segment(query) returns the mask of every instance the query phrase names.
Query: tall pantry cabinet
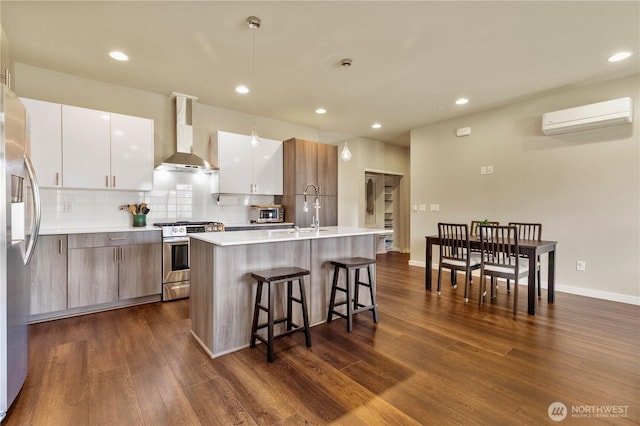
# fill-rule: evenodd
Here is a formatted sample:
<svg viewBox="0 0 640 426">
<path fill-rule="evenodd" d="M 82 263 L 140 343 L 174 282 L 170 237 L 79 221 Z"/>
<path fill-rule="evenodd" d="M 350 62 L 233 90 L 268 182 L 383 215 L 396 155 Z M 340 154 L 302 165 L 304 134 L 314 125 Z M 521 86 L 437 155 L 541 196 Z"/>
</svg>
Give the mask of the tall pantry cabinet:
<svg viewBox="0 0 640 426">
<path fill-rule="evenodd" d="M 315 198 L 315 193 L 312 187 L 308 189 L 307 194 L 308 212 L 304 212 L 304 189 L 309 184 L 314 184 L 320 189 L 320 226 L 337 226 L 338 193 L 337 176 L 338 155 L 336 146 L 293 138 L 283 142 L 284 186 L 282 201 L 285 211 L 285 221 L 292 222 L 301 227 L 310 227 L 315 212 L 313 205 Z"/>
</svg>

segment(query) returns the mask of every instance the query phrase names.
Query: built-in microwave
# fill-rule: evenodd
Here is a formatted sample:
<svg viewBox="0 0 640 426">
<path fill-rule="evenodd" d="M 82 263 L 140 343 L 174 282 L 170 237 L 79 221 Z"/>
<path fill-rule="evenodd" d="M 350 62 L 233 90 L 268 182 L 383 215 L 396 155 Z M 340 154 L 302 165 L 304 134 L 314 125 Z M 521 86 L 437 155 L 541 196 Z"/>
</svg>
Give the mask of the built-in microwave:
<svg viewBox="0 0 640 426">
<path fill-rule="evenodd" d="M 249 215 L 250 222 L 255 223 L 275 223 L 284 221 L 284 208 L 280 205 L 251 205 Z"/>
</svg>

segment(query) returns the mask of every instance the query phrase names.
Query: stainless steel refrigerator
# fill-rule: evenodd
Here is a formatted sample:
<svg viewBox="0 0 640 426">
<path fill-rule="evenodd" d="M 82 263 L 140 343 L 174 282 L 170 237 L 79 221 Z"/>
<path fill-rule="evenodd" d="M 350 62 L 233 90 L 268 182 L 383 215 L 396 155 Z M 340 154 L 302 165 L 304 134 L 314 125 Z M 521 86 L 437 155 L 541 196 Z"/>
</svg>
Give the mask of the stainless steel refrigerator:
<svg viewBox="0 0 640 426">
<path fill-rule="evenodd" d="M 0 85 L 0 421 L 5 418 L 8 410 L 18 395 L 25 381 L 27 372 L 27 323 L 30 305 L 30 281 L 28 265 L 36 246 L 40 222 L 40 198 L 34 170 L 30 162 L 27 135 L 27 114 L 24 106 L 16 95 L 4 85 Z"/>
</svg>

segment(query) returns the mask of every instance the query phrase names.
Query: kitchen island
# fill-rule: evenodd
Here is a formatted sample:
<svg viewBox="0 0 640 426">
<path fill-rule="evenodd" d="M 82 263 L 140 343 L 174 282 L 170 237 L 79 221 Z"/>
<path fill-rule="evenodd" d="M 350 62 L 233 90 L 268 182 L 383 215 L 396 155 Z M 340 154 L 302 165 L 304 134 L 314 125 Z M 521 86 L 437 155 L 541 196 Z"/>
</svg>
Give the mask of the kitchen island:
<svg viewBox="0 0 640 426">
<path fill-rule="evenodd" d="M 308 229 L 262 230 L 192 234 L 190 243 L 191 257 L 191 294 L 190 298 L 192 333 L 211 357 L 217 357 L 249 346 L 254 301 L 257 284 L 251 277 L 251 272 L 279 267 L 294 266 L 308 269 L 312 274 L 304 280 L 311 326 L 326 321 L 331 288 L 332 268 L 329 261 L 337 258 L 363 256 L 375 259 L 377 235 L 390 232 L 382 229 L 327 227 L 316 231 Z M 362 303 L 370 302 L 368 293 L 362 292 L 361 297 Z M 284 299 L 279 288 L 276 299 L 282 304 Z M 276 317 L 282 314 L 282 306 L 278 306 Z"/>
</svg>

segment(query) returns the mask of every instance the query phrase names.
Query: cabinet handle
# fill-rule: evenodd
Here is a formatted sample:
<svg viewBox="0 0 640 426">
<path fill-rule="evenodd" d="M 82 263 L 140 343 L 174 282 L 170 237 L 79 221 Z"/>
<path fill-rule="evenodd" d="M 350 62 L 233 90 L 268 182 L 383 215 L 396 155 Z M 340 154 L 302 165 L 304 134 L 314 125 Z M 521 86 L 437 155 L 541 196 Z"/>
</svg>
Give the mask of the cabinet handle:
<svg viewBox="0 0 640 426">
<path fill-rule="evenodd" d="M 124 247 L 120 247 L 120 260 L 123 261 L 124 261 L 125 257 L 124 256 Z"/>
<path fill-rule="evenodd" d="M 128 238 L 124 237 L 112 237 L 111 236 L 110 241 L 118 241 L 125 240 Z"/>
<path fill-rule="evenodd" d="M 116 186 L 116 179 L 115 175 L 113 176 L 112 177 L 112 188 L 115 188 Z"/>
<path fill-rule="evenodd" d="M 106 178 L 105 183 L 105 187 L 108 188 L 109 186 L 109 176 L 107 175 L 104 177 Z"/>
<path fill-rule="evenodd" d="M 59 254 L 63 254 L 63 242 L 61 238 L 60 240 L 59 238 L 58 243 Z"/>
<path fill-rule="evenodd" d="M 117 262 L 118 261 L 117 257 L 118 253 L 118 248 L 114 248 L 113 254 L 113 258 L 114 262 Z"/>
<path fill-rule="evenodd" d="M 59 172 L 56 172 L 55 177 L 55 186 L 59 186 Z"/>
</svg>

